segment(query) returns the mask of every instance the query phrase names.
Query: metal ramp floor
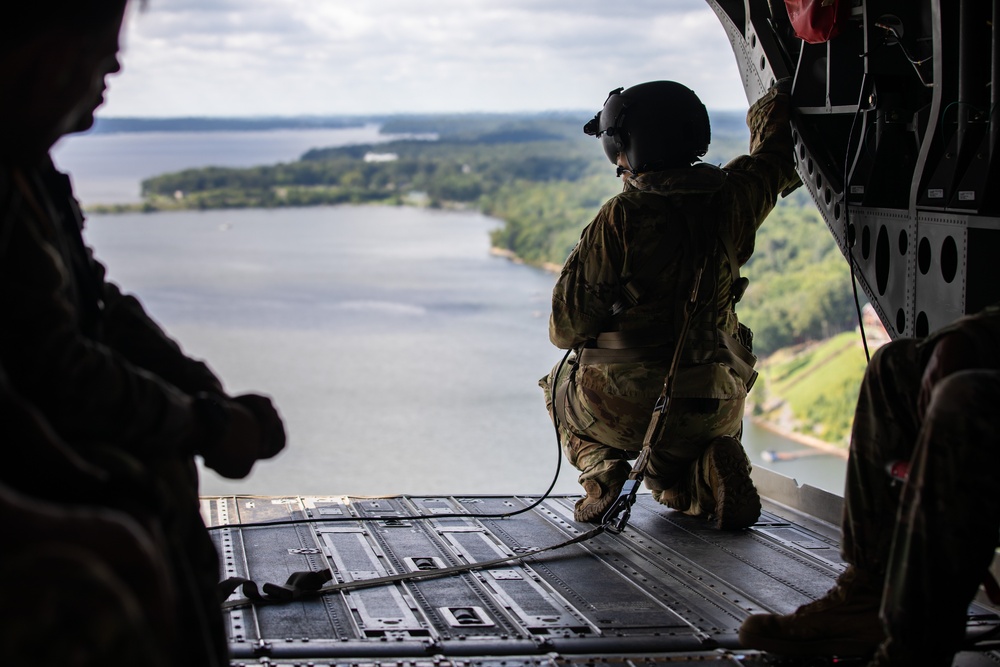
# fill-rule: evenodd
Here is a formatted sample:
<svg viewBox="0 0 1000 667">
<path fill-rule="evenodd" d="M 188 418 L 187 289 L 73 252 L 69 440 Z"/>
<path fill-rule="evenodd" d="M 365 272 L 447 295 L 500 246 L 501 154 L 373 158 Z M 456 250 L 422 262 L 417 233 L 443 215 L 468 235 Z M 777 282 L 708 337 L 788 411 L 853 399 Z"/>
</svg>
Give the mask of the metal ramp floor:
<svg viewBox="0 0 1000 667">
<path fill-rule="evenodd" d="M 786 612 L 827 592 L 842 569 L 836 522 L 818 519 L 767 499 L 760 521 L 746 532 L 726 533 L 709 529 L 704 523 L 663 507 L 642 493 L 623 533 L 604 532 L 585 541 L 516 561 L 463 573 L 339 592 L 277 604 L 235 607 L 226 611 L 233 665 L 312 666 L 382 665 L 516 667 L 522 665 L 637 665 L 649 663 L 743 665 L 834 665 L 829 659 L 791 660 L 740 649 L 736 632 L 743 617 L 758 611 Z M 419 570 L 426 571 L 513 556 L 575 538 L 594 527 L 572 521 L 573 496 L 551 496 L 531 510 L 502 520 L 477 515 L 510 513 L 533 504 L 535 497 L 248 497 L 203 497 L 203 511 L 223 559 L 224 575 L 283 585 L 293 572 L 333 570 L 333 584 Z M 839 497 L 790 483 L 794 500 L 823 507 L 828 519 L 839 515 Z M 997 610 L 977 601 L 970 608 L 970 633 L 1000 627 Z M 956 666 L 1000 664 L 1000 652 L 982 650 L 958 655 Z M 307 523 L 242 528 L 235 524 L 310 519 Z M 780 493 L 782 481 L 771 487 L 755 473 L 760 490 Z M 244 599 L 239 589 L 227 604 Z M 459 513 L 461 518 L 435 517 Z"/>
</svg>

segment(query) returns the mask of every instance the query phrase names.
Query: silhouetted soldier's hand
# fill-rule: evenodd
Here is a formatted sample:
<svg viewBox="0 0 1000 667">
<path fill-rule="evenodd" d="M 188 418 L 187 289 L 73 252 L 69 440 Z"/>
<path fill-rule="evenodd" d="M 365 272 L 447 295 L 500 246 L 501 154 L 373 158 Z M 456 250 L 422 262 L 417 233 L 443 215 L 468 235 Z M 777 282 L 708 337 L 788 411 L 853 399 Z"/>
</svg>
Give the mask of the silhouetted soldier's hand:
<svg viewBox="0 0 1000 667">
<path fill-rule="evenodd" d="M 235 398 L 201 395 L 195 398 L 195 406 L 201 425 L 201 432 L 197 440 L 202 443 L 198 450 L 206 466 L 225 478 L 242 479 L 249 474 L 255 462 L 260 459 L 273 457 L 283 449 L 285 444 L 285 432 L 281 419 L 269 398 L 254 394 L 247 394 Z"/>
<path fill-rule="evenodd" d="M 234 397 L 233 401 L 247 409 L 253 414 L 259 424 L 262 443 L 262 452 L 260 458 L 270 458 L 282 451 L 286 443 L 286 434 L 282 420 L 270 398 L 256 394 L 245 394 Z"/>
</svg>

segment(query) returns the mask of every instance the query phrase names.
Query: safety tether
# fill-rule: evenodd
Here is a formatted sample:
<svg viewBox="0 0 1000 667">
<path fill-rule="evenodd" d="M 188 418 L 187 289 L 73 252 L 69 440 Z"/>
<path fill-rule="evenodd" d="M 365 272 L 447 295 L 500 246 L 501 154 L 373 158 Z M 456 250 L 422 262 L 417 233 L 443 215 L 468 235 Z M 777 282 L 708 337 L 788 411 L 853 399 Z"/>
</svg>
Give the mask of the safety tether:
<svg viewBox="0 0 1000 667">
<path fill-rule="evenodd" d="M 292 574 L 284 584 L 265 583 L 260 587 L 252 580 L 240 577 L 231 577 L 219 583 L 218 588 L 222 609 L 229 610 L 250 606 L 260 606 L 314 598 L 335 593 L 374 587 L 406 581 L 413 581 L 446 576 L 488 568 L 507 563 L 522 561 L 548 551 L 552 551 L 592 539 L 606 530 L 607 525 L 600 525 L 571 539 L 552 545 L 529 550 L 525 553 L 484 561 L 431 570 L 419 570 L 374 578 L 325 584 L 333 579 L 332 570 L 296 572 Z M 245 598 L 226 601 L 237 589 L 242 589 Z"/>
<path fill-rule="evenodd" d="M 655 403 L 651 419 L 646 431 L 641 451 L 633 464 L 632 469 L 617 498 L 605 513 L 602 519 L 602 527 L 613 533 L 620 533 L 626 526 L 630 517 L 631 507 L 635 502 L 639 487 L 650 459 L 652 446 L 661 439 L 669 410 L 673 384 L 683 348 L 687 338 L 691 316 L 696 307 L 702 274 L 705 267 L 699 267 L 695 273 L 689 298 L 684 309 L 681 330 L 675 345 L 673 357 L 660 395 Z"/>
</svg>

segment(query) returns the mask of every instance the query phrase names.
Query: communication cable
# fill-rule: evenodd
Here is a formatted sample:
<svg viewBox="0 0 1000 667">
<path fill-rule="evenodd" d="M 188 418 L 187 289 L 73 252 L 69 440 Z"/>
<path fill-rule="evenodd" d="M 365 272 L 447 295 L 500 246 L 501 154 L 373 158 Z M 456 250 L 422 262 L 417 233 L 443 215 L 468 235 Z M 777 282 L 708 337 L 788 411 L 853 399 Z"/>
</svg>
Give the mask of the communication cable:
<svg viewBox="0 0 1000 667">
<path fill-rule="evenodd" d="M 557 414 L 553 405 L 553 425 L 555 430 L 557 449 L 557 463 L 552 480 L 544 493 L 529 505 L 523 508 L 509 512 L 480 514 L 450 513 L 398 515 L 374 517 L 311 517 L 283 520 L 224 524 L 208 526 L 209 531 L 231 528 L 249 528 L 268 527 L 318 523 L 373 521 L 390 519 L 397 520 L 427 520 L 449 518 L 473 518 L 504 519 L 530 511 L 539 505 L 549 497 L 558 479 L 561 470 L 562 454 Z M 572 349 L 566 351 L 558 365 L 554 375 L 557 381 Z M 553 390 L 553 402 L 555 396 Z"/>
<path fill-rule="evenodd" d="M 857 267 L 852 253 L 857 238 L 852 239 L 850 233 L 850 211 L 849 190 L 850 186 L 848 181 L 851 152 L 851 142 L 854 135 L 858 119 L 861 114 L 861 108 L 865 93 L 867 81 L 867 72 L 862 79 L 857 107 L 851 125 L 847 140 L 847 146 L 845 154 L 842 181 L 844 195 L 843 199 L 844 209 L 844 236 L 851 279 L 852 288 L 861 337 L 867 362 L 871 360 L 865 329 L 857 286 L 855 271 Z M 860 150 L 863 141 L 859 141 L 858 149 Z"/>
</svg>

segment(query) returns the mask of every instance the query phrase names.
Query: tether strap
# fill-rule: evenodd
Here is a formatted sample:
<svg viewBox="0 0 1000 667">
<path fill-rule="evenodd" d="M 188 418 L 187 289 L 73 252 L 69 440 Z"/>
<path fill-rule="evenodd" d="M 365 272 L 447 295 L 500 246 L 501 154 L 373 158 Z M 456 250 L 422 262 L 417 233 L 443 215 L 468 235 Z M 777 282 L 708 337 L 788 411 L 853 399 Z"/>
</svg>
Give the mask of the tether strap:
<svg viewBox="0 0 1000 667">
<path fill-rule="evenodd" d="M 635 503 L 639 485 L 643 478 L 650 459 L 652 445 L 660 440 L 669 409 L 673 383 L 678 368 L 682 350 L 687 339 L 691 316 L 697 306 L 699 288 L 704 267 L 699 267 L 695 273 L 688 301 L 685 306 L 680 334 L 676 343 L 672 360 L 660 395 L 654 407 L 651 419 L 646 432 L 641 450 L 634 464 L 627 480 L 620 491 L 618 497 L 607 510 L 602 518 L 602 525 L 612 532 L 619 533 L 625 528 L 630 517 L 631 507 Z"/>
<path fill-rule="evenodd" d="M 605 531 L 605 526 L 601 525 L 578 536 L 557 544 L 532 550 L 526 553 L 485 561 L 432 570 L 419 570 L 380 577 L 323 585 L 334 577 L 330 570 L 297 572 L 292 574 L 284 585 L 267 583 L 263 584 L 261 593 L 255 581 L 239 577 L 231 577 L 219 583 L 217 590 L 221 600 L 225 600 L 238 589 L 242 588 L 243 599 L 222 602 L 222 610 L 228 610 L 250 606 L 259 606 L 313 598 L 334 593 L 386 585 L 404 581 L 412 581 L 445 576 L 478 570 L 525 559 L 591 539 Z"/>
<path fill-rule="evenodd" d="M 727 230 L 719 236 L 726 250 L 730 267 L 732 282 L 730 288 L 733 306 L 741 300 L 749 284 L 749 280 L 740 276 L 740 269 L 732 239 Z"/>
</svg>

